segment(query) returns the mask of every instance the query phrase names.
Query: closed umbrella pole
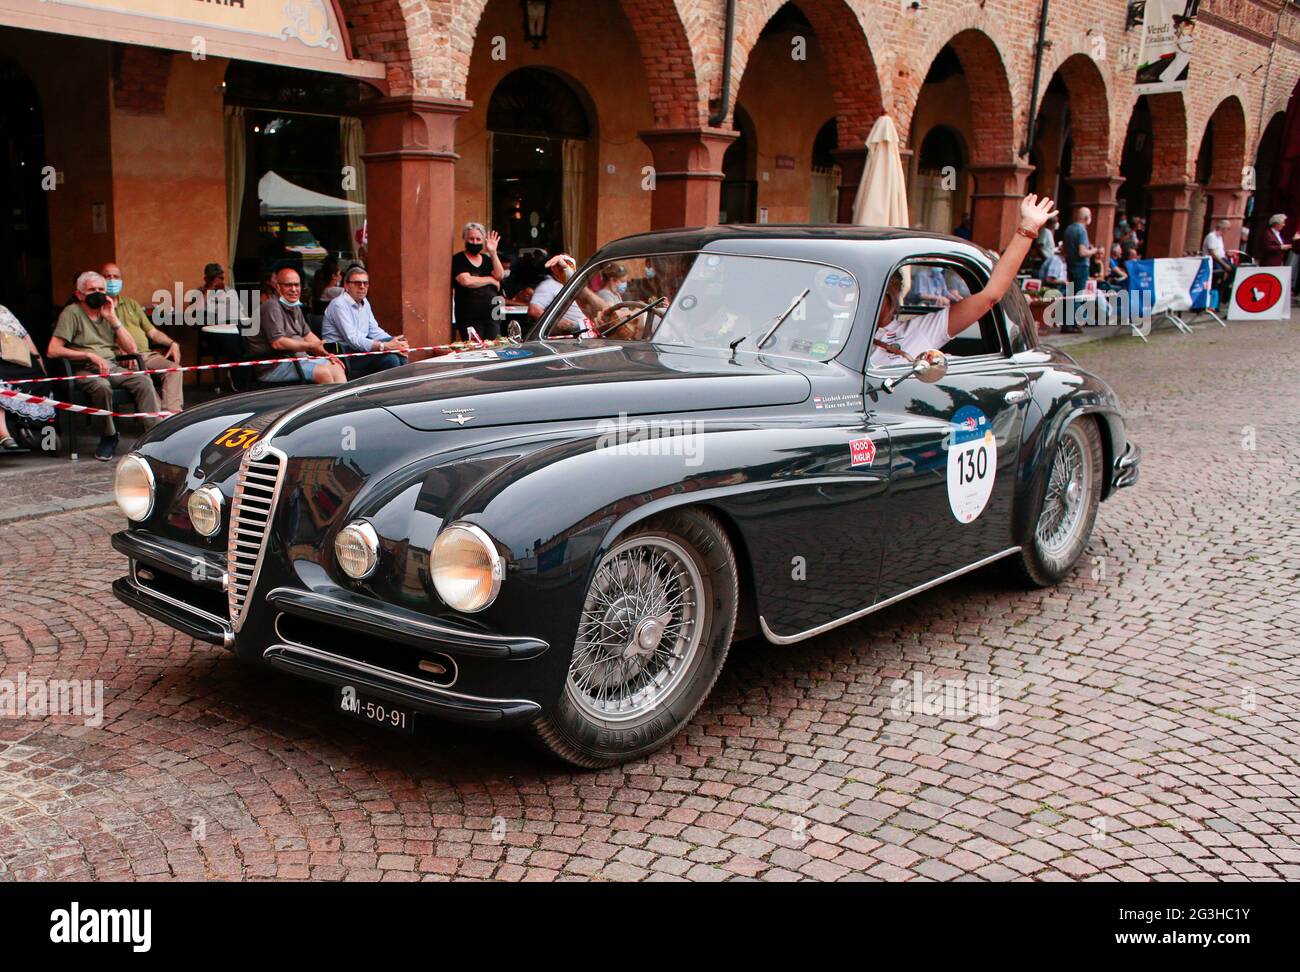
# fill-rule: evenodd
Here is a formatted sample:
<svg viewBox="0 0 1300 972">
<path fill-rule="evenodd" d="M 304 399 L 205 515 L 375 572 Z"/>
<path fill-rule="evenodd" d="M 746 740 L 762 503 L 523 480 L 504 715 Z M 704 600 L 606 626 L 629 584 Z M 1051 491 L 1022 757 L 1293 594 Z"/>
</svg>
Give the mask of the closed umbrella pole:
<svg viewBox="0 0 1300 972">
<path fill-rule="evenodd" d="M 866 142 L 868 156 L 854 205 L 853 222 L 858 225 L 905 228 L 909 226 L 907 195 L 904 171 L 902 165 L 898 132 L 891 118 L 886 113 L 876 121 Z"/>
</svg>

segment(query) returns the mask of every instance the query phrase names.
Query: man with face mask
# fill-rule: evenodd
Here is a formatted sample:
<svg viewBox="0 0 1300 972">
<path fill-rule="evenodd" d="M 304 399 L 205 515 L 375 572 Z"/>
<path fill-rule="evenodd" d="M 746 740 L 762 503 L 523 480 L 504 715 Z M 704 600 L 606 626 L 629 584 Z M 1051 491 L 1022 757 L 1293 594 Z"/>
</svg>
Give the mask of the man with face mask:
<svg viewBox="0 0 1300 972">
<path fill-rule="evenodd" d="M 298 357 L 298 366 L 289 361 L 257 367 L 261 382 L 281 383 L 297 381 L 301 372 L 310 382 L 318 384 L 342 383 L 348 380 L 342 361 L 328 353 L 320 337 L 313 333 L 306 321 L 301 298 L 301 277 L 293 267 L 280 267 L 273 276 L 277 297 L 263 303 L 259 309 L 258 326 L 249 333 L 246 339 L 247 352 L 254 358 Z"/>
<path fill-rule="evenodd" d="M 147 369 L 161 369 L 179 366 L 181 362 L 180 344 L 170 338 L 154 326 L 149 316 L 140 303 L 123 293 L 123 277 L 120 267 L 110 261 L 101 267 L 112 309 L 132 337 Z M 183 409 L 183 373 L 170 372 L 161 375 L 163 410 L 177 412 Z M 166 349 L 160 354 L 155 348 Z"/>
<path fill-rule="evenodd" d="M 133 354 L 139 352 L 136 342 L 117 316 L 108 294 L 105 277 L 93 271 L 87 271 L 78 277 L 76 285 L 76 302 L 65 307 L 59 316 L 47 350 L 47 357 L 69 359 L 76 370 L 86 376 L 76 379 L 77 386 L 97 408 L 112 410 L 112 391 L 114 387 L 125 387 L 131 394 L 138 412 L 155 412 L 161 410 L 150 376 L 130 373 L 115 362 L 116 354 Z M 113 456 L 119 439 L 113 417 L 104 417 L 101 440 L 94 453 L 96 460 L 109 461 Z M 152 427 L 158 419 L 142 419 L 146 428 Z"/>
</svg>

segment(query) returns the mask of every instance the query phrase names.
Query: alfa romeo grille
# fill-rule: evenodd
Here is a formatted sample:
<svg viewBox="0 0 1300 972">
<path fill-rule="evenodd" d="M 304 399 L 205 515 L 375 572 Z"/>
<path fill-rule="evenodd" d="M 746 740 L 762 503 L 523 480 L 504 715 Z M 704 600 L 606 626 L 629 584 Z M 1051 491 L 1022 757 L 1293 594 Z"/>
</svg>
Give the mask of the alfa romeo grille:
<svg viewBox="0 0 1300 972">
<path fill-rule="evenodd" d="M 277 450 L 260 444 L 246 453 L 242 462 L 232 504 L 227 562 L 229 578 L 228 600 L 231 621 L 235 631 L 239 630 L 246 612 L 248 600 L 258 575 L 264 554 L 270 525 L 284 472 L 285 455 Z"/>
</svg>

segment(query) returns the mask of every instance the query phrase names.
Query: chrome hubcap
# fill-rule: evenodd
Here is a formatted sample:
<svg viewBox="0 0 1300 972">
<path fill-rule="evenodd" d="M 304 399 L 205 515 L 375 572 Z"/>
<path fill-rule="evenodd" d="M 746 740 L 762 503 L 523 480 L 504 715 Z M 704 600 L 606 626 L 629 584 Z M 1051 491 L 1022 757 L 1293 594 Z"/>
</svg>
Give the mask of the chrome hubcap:
<svg viewBox="0 0 1300 972">
<path fill-rule="evenodd" d="M 675 690 L 694 659 L 701 637 L 700 613 L 704 602 L 703 581 L 693 558 L 678 544 L 663 537 L 637 536 L 616 545 L 601 561 L 586 597 L 568 678 L 567 692 L 576 705 L 595 717 L 615 721 L 633 719 L 656 707 Z"/>
<path fill-rule="evenodd" d="M 1085 445 L 1076 428 L 1068 427 L 1063 433 L 1051 470 L 1043 506 L 1036 532 L 1039 547 L 1047 554 L 1056 555 L 1067 549 L 1075 541 L 1082 526 L 1091 484 L 1092 469 L 1085 459 Z"/>
</svg>

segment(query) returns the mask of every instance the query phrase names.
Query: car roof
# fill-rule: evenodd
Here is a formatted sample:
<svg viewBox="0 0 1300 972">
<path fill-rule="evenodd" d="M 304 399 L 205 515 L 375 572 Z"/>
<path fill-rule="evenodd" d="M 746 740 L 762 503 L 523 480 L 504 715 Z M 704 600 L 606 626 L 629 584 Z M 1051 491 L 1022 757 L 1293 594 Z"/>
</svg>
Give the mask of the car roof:
<svg viewBox="0 0 1300 972">
<path fill-rule="evenodd" d="M 603 247 L 601 253 L 611 256 L 706 249 L 716 244 L 756 241 L 814 241 L 837 242 L 881 241 L 885 242 L 924 241 L 931 247 L 941 244 L 982 249 L 959 237 L 924 230 L 844 224 L 732 224 L 716 226 L 670 229 L 637 234 L 615 240 Z"/>
</svg>

